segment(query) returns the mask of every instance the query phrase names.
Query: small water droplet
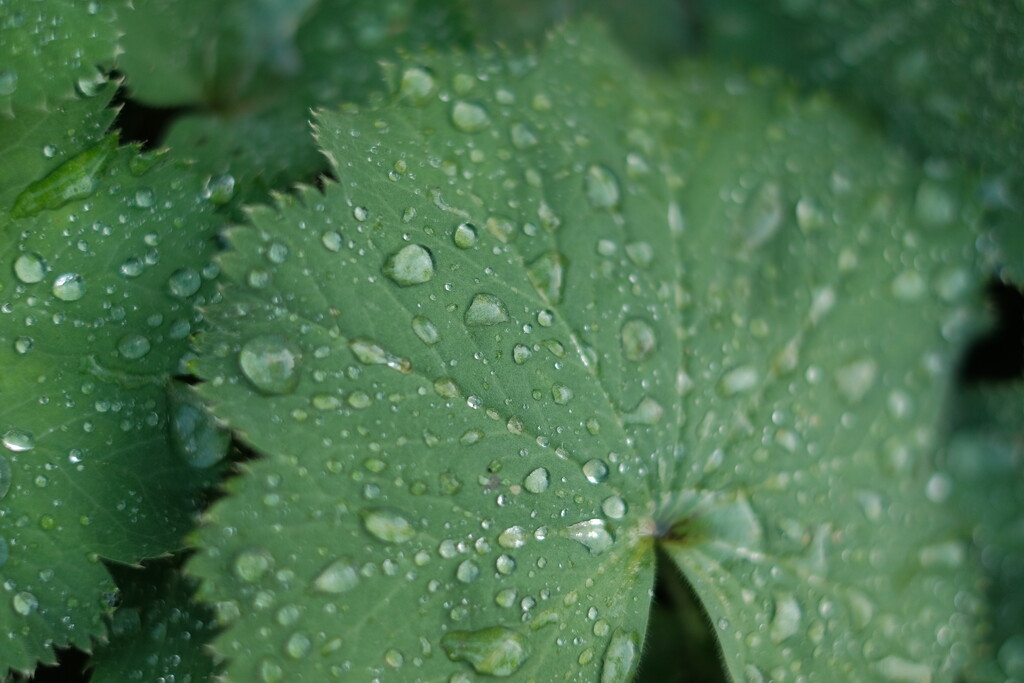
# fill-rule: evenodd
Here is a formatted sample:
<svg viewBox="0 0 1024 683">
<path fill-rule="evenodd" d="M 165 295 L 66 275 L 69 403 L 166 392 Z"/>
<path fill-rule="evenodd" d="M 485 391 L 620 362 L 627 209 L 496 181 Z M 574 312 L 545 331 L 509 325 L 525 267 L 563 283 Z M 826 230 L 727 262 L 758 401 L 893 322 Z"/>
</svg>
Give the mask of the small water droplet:
<svg viewBox="0 0 1024 683">
<path fill-rule="evenodd" d="M 339 559 L 332 563 L 318 575 L 313 584 L 315 589 L 320 592 L 330 594 L 337 594 L 346 592 L 355 588 L 359 581 L 359 574 L 356 566 L 349 559 Z"/>
<path fill-rule="evenodd" d="M 31 337 L 25 336 L 20 336 L 15 339 L 14 347 L 18 354 L 26 354 L 34 347 L 34 341 Z"/>
<path fill-rule="evenodd" d="M 633 319 L 624 323 L 621 329 L 621 342 L 626 359 L 635 362 L 640 362 L 650 357 L 655 351 L 657 342 L 654 330 L 646 321 L 639 319 Z"/>
<path fill-rule="evenodd" d="M 440 378 L 433 383 L 435 392 L 440 396 L 447 399 L 453 399 L 458 398 L 461 394 L 461 390 L 457 383 L 452 378 Z"/>
<path fill-rule="evenodd" d="M 140 188 L 135 195 L 135 206 L 142 208 L 149 208 L 153 206 L 155 202 L 155 192 L 150 188 Z"/>
<path fill-rule="evenodd" d="M 464 316 L 464 321 L 467 326 L 488 326 L 498 324 L 509 320 L 508 312 L 504 302 L 494 295 L 483 293 L 479 293 L 474 296 Z"/>
<path fill-rule="evenodd" d="M 564 282 L 565 258 L 558 252 L 549 252 L 542 255 L 530 263 L 527 268 L 527 274 L 534 288 L 550 303 L 557 305 L 561 300 Z"/>
<path fill-rule="evenodd" d="M 392 508 L 374 508 L 361 511 L 361 515 L 365 529 L 373 536 L 387 543 L 401 543 L 412 539 L 415 534 L 415 529 L 406 517 L 399 511 Z"/>
<path fill-rule="evenodd" d="M 606 529 L 604 520 L 598 519 L 591 519 L 572 525 L 567 528 L 568 537 L 578 542 L 588 548 L 592 554 L 597 555 L 606 551 L 615 543 L 611 533 Z"/>
<path fill-rule="evenodd" d="M 850 403 L 858 403 L 874 385 L 878 372 L 878 364 L 872 359 L 863 359 L 844 366 L 836 372 L 836 382 L 840 392 Z"/>
<path fill-rule="evenodd" d="M 604 483 L 608 479 L 610 472 L 608 465 L 603 461 L 599 459 L 591 459 L 582 465 L 582 470 L 587 480 L 592 484 L 599 484 Z"/>
<path fill-rule="evenodd" d="M 462 249 L 468 249 L 472 247 L 476 244 L 478 236 L 476 228 L 472 223 L 465 222 L 457 226 L 453 233 L 453 241 L 456 246 Z"/>
<path fill-rule="evenodd" d="M 274 559 L 266 550 L 259 548 L 253 548 L 240 552 L 233 562 L 233 569 L 236 576 L 246 583 L 256 583 L 262 577 L 271 570 L 274 564 Z"/>
<path fill-rule="evenodd" d="M 362 206 L 355 206 L 352 211 L 353 217 L 358 221 L 362 222 L 366 221 L 369 217 L 369 211 L 366 207 Z"/>
<path fill-rule="evenodd" d="M 374 341 L 363 338 L 355 338 L 349 342 L 349 347 L 355 357 L 362 363 L 368 365 L 384 365 L 403 373 L 411 372 L 411 362 L 407 359 L 398 357 L 383 348 Z"/>
<path fill-rule="evenodd" d="M 193 295 L 199 290 L 202 282 L 201 276 L 196 270 L 187 267 L 176 270 L 172 273 L 168 280 L 168 291 L 174 298 L 184 299 Z"/>
<path fill-rule="evenodd" d="M 412 67 L 404 71 L 400 80 L 399 91 L 400 96 L 419 106 L 427 104 L 433 96 L 436 89 L 436 80 L 428 69 L 420 67 Z"/>
<path fill-rule="evenodd" d="M 42 281 L 49 270 L 44 260 L 40 255 L 33 253 L 27 253 L 19 256 L 16 260 L 14 266 L 14 270 L 15 274 L 20 281 L 26 284 L 33 284 Z"/>
<path fill-rule="evenodd" d="M 230 174 L 220 174 L 207 179 L 202 192 L 203 198 L 209 200 L 212 204 L 222 205 L 228 203 L 234 195 L 236 182 L 234 177 Z"/>
<path fill-rule="evenodd" d="M 532 352 L 526 345 L 518 344 L 513 347 L 513 356 L 514 362 L 521 365 L 527 361 L 532 356 Z"/>
<path fill-rule="evenodd" d="M 265 659 L 260 663 L 259 670 L 260 680 L 264 683 L 279 683 L 284 680 L 284 673 L 282 667 L 276 662 L 270 659 Z"/>
<path fill-rule="evenodd" d="M 504 530 L 498 537 L 498 542 L 501 547 L 508 549 L 516 549 L 525 545 L 529 537 L 528 531 L 521 526 L 513 526 Z"/>
<path fill-rule="evenodd" d="M 328 251 L 335 252 L 340 251 L 344 244 L 344 240 L 341 234 L 335 231 L 325 231 L 321 236 L 321 242 Z"/>
<path fill-rule="evenodd" d="M 70 302 L 79 300 L 85 295 L 86 289 L 86 283 L 83 277 L 76 273 L 65 273 L 57 277 L 52 287 L 53 294 L 59 299 Z"/>
<path fill-rule="evenodd" d="M 397 669 L 403 667 L 405 660 L 404 655 L 398 650 L 393 648 L 386 651 L 384 655 L 384 661 L 389 667 Z"/>
<path fill-rule="evenodd" d="M 35 438 L 33 434 L 25 430 L 14 428 L 6 430 L 0 440 L 7 449 L 13 452 L 22 452 L 32 450 L 35 446 Z"/>
<path fill-rule="evenodd" d="M 453 124 L 458 130 L 468 133 L 476 133 L 485 130 L 490 124 L 490 120 L 488 112 L 481 104 L 459 100 L 453 106 L 451 112 L 451 120 Z"/>
<path fill-rule="evenodd" d="M 432 254 L 425 246 L 411 243 L 389 257 L 382 268 L 383 274 L 400 286 L 405 287 L 428 282 L 434 277 L 434 263 Z"/>
<path fill-rule="evenodd" d="M 281 335 L 264 335 L 252 339 L 243 346 L 239 354 L 239 362 L 242 372 L 256 389 L 265 394 L 289 394 L 298 386 L 300 375 L 301 351 L 295 342 Z"/>
<path fill-rule="evenodd" d="M 617 628 L 606 649 L 602 662 L 601 683 L 627 683 L 632 677 L 633 671 L 637 664 L 639 655 L 639 639 L 636 633 L 625 632 Z"/>
<path fill-rule="evenodd" d="M 759 374 L 755 368 L 751 366 L 741 366 L 731 370 L 724 375 L 720 383 L 720 389 L 724 396 L 730 396 L 748 391 L 756 387 L 760 378 Z"/>
<path fill-rule="evenodd" d="M 33 594 L 25 591 L 21 591 L 14 594 L 12 598 L 12 605 L 16 613 L 23 616 L 27 616 L 35 612 L 38 607 L 38 600 Z"/>
<path fill-rule="evenodd" d="M 619 204 L 621 192 L 618 179 L 613 171 L 603 165 L 591 165 L 586 170 L 584 177 L 584 187 L 587 199 L 593 208 L 606 209 L 614 208 Z"/>
<path fill-rule="evenodd" d="M 510 138 L 513 146 L 520 150 L 528 149 L 537 145 L 539 141 L 536 132 L 533 127 L 526 123 L 519 122 L 512 125 L 510 129 Z"/>
<path fill-rule="evenodd" d="M 468 662 L 478 674 L 500 677 L 512 676 L 525 662 L 529 655 L 525 638 L 517 632 L 505 627 L 496 626 L 474 631 L 455 630 L 445 634 L 441 641 L 441 645 L 451 660 Z"/>
<path fill-rule="evenodd" d="M 439 339 L 439 333 L 435 325 L 426 317 L 417 315 L 412 318 L 412 328 L 417 337 L 426 344 L 431 345 L 435 344 Z"/>
<path fill-rule="evenodd" d="M 135 334 L 129 334 L 121 337 L 118 342 L 118 352 L 125 358 L 131 360 L 139 359 L 148 354 L 151 348 L 151 343 L 149 339 L 143 335 Z"/>
<path fill-rule="evenodd" d="M 294 659 L 301 659 L 307 656 L 311 648 L 311 642 L 308 636 L 301 632 L 295 632 L 289 638 L 285 645 L 285 649 L 287 654 Z"/>
<path fill-rule="evenodd" d="M 791 593 L 776 598 L 774 615 L 770 626 L 769 635 L 774 642 L 779 643 L 799 633 L 802 614 L 800 606 L 795 597 Z"/>
<path fill-rule="evenodd" d="M 537 494 L 545 492 L 549 486 L 550 476 L 547 468 L 537 468 L 530 472 L 524 480 L 524 488 L 529 492 Z"/>
<path fill-rule="evenodd" d="M 746 208 L 746 214 L 744 218 L 744 248 L 750 250 L 755 249 L 766 243 L 776 234 L 783 223 L 782 192 L 780 186 L 774 182 L 768 182 L 763 185 L 751 199 Z"/>
<path fill-rule="evenodd" d="M 552 397 L 555 403 L 561 405 L 567 405 L 572 399 L 575 393 L 568 387 L 561 384 L 554 384 L 551 389 Z"/>
<path fill-rule="evenodd" d="M 632 411 L 622 414 L 621 418 L 624 423 L 635 424 L 653 425 L 660 421 L 664 414 L 664 409 L 657 401 L 650 397 L 644 397 L 638 404 L 636 408 Z"/>
<path fill-rule="evenodd" d="M 480 575 L 480 568 L 476 563 L 470 560 L 465 560 L 459 564 L 456 570 L 456 578 L 463 583 L 471 583 L 477 580 Z"/>
<path fill-rule="evenodd" d="M 605 515 L 611 519 L 620 520 L 625 516 L 628 508 L 626 503 L 620 496 L 611 496 L 602 501 L 602 510 Z"/>
</svg>

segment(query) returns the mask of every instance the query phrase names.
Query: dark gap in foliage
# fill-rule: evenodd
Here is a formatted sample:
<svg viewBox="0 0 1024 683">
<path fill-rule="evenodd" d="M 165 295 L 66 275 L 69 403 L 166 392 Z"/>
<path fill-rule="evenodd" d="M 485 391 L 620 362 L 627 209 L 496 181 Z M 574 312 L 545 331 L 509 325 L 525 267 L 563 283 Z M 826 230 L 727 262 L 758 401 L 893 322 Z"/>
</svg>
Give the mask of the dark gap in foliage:
<svg viewBox="0 0 1024 683">
<path fill-rule="evenodd" d="M 1024 293 L 1015 286 L 993 280 L 988 285 L 986 295 L 994 323 L 993 328 L 977 339 L 968 347 L 958 372 L 960 381 L 965 384 L 974 384 L 984 382 L 1003 382 L 1017 380 L 1024 376 Z"/>
<path fill-rule="evenodd" d="M 52 666 L 39 665 L 30 677 L 15 673 L 11 679 L 11 683 L 19 683 L 25 681 L 32 681 L 32 683 L 86 683 L 91 680 L 91 672 L 84 671 L 89 659 L 89 654 L 75 648 L 62 649 L 58 648 L 56 652 L 58 663 Z"/>
<path fill-rule="evenodd" d="M 114 122 L 114 128 L 120 131 L 120 140 L 122 144 L 134 142 L 141 144 L 143 150 L 152 150 L 160 147 L 167 131 L 173 122 L 183 115 L 192 112 L 191 107 L 173 107 L 167 108 L 151 107 L 128 98 L 124 88 L 119 88 L 113 99 L 112 106 L 121 108 Z"/>
<path fill-rule="evenodd" d="M 728 683 L 728 676 L 723 667 L 710 619 L 698 597 L 680 571 L 660 547 L 656 546 L 656 579 L 647 636 L 635 683 Z"/>
</svg>

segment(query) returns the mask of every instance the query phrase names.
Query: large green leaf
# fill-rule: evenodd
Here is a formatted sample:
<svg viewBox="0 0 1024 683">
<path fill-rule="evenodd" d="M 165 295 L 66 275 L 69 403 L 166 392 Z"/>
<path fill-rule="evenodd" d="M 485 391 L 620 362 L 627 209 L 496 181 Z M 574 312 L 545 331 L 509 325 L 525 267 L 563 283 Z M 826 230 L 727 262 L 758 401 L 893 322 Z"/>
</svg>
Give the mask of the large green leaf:
<svg viewBox="0 0 1024 683">
<path fill-rule="evenodd" d="M 197 508 L 197 495 L 215 480 L 214 456 L 195 447 L 199 412 L 191 401 L 168 398 L 168 382 L 201 319 L 192 304 L 211 301 L 214 270 L 209 267 L 216 225 L 210 203 L 202 198 L 201 182 L 184 163 L 139 155 L 135 147 L 118 148 L 116 135 L 95 136 L 106 116 L 90 103 L 68 102 L 65 115 L 50 114 L 36 130 L 16 118 L 15 130 L 28 130 L 29 148 L 49 165 L 30 159 L 23 168 L 36 175 L 21 179 L 18 195 L 0 213 L 0 311 L 0 397 L 0 517 L 8 521 L 0 531 L 0 557 L 6 594 L 0 605 L 0 669 L 34 669 L 36 660 L 53 661 L 52 647 L 74 645 L 85 649 L 105 632 L 101 616 L 111 608 L 115 588 L 99 557 L 131 562 L 180 547 Z M 58 148 L 51 156 L 35 144 L 45 139 Z M 180 436 L 176 450 L 168 437 L 174 432 Z"/>
<path fill-rule="evenodd" d="M 735 678 L 949 679 L 961 664 L 972 623 L 973 574 L 945 508 L 925 494 L 934 426 L 953 347 L 969 322 L 974 283 L 971 208 L 955 185 L 920 175 L 824 102 L 798 103 L 775 86 L 696 66 L 666 82 L 645 79 L 598 31 L 586 29 L 556 37 L 541 58 L 502 55 L 426 57 L 396 71 L 393 100 L 378 109 L 321 114 L 318 138 L 340 182 L 250 213 L 251 226 L 233 229 L 221 261 L 227 284 L 201 344 L 200 393 L 245 442 L 264 454 L 208 513 L 191 566 L 228 630 L 214 642 L 232 680 L 322 679 L 336 674 L 384 680 L 469 680 L 473 672 L 525 680 L 627 681 L 640 657 L 657 542 L 686 574 L 715 622 L 728 668 Z"/>
</svg>

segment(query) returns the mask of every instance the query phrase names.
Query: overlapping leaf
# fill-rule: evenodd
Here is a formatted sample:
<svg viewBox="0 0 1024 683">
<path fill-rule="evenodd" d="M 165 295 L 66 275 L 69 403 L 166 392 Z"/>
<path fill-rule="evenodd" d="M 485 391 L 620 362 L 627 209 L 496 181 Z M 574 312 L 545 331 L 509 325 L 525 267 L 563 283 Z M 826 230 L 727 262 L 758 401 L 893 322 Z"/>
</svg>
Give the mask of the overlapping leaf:
<svg viewBox="0 0 1024 683">
<path fill-rule="evenodd" d="M 378 110 L 320 115 L 319 139 L 340 183 L 251 214 L 251 227 L 232 230 L 222 263 L 228 283 L 197 365 L 209 405 L 248 443 L 265 454 L 209 514 L 192 567 L 228 629 L 216 644 L 234 681 L 348 675 L 389 680 L 468 680 L 474 672 L 526 680 L 628 680 L 639 655 L 648 602 L 654 543 L 659 541 L 689 578 L 714 619 L 730 672 L 737 678 L 789 680 L 813 674 L 865 679 L 949 679 L 962 663 L 972 627 L 972 571 L 947 511 L 925 488 L 950 353 L 969 322 L 974 284 L 970 206 L 956 185 L 919 175 L 823 102 L 800 104 L 769 85 L 697 67 L 666 83 L 645 81 L 601 36 L 587 30 L 555 38 L 542 58 L 427 58 L 398 70 L 394 101 Z"/>
<path fill-rule="evenodd" d="M 2 669 L 31 670 L 37 660 L 53 661 L 52 647 L 72 644 L 85 649 L 105 632 L 101 617 L 111 609 L 115 588 L 99 557 L 129 562 L 177 548 L 190 525 L 200 490 L 213 481 L 213 471 L 188 464 L 211 465 L 183 447 L 177 455 L 171 445 L 167 383 L 201 318 L 191 306 L 212 296 L 210 262 L 216 225 L 198 179 L 185 164 L 141 156 L 134 147 L 118 148 L 116 136 L 99 137 L 110 116 L 102 111 L 112 89 L 106 87 L 93 101 L 69 101 L 34 125 L 21 118 L 1 124 L 13 158 L 26 160 L 26 174 L 5 195 L 0 224 L 3 271 L 0 275 L 0 363 L 5 370 L 0 380 L 0 516 L 7 521 L 0 533 L 0 557 L 6 590 L 0 606 L 0 628 L 7 636 L 0 644 Z"/>
</svg>

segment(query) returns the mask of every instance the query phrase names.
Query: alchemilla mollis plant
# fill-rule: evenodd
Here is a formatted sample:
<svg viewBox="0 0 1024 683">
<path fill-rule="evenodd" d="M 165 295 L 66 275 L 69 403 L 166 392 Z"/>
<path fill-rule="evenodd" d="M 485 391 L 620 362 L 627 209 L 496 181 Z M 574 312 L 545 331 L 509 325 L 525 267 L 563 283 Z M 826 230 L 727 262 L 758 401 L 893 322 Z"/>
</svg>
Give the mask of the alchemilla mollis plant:
<svg viewBox="0 0 1024 683">
<path fill-rule="evenodd" d="M 93 681 L 630 681 L 1024 681 L 1024 553 L 1019 380 L 986 384 L 961 372 L 969 345 L 986 330 L 985 282 L 1018 282 L 1024 56 L 1024 8 L 1019 3 L 827 2 L 552 3 L 332 0 L 0 0 L 0 583 L 0 678 L 17 681 L 62 659 L 87 669 Z"/>
</svg>

